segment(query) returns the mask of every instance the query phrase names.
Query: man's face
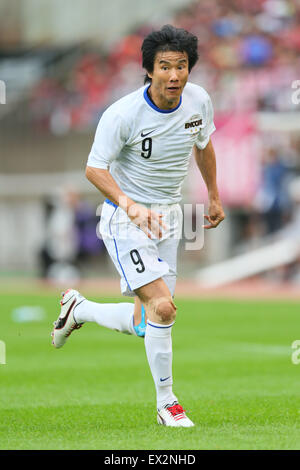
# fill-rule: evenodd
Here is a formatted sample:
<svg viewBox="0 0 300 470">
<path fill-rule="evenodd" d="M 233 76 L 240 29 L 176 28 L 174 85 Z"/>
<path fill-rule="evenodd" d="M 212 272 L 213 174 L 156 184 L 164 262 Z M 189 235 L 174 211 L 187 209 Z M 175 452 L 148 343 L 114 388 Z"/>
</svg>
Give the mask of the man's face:
<svg viewBox="0 0 300 470">
<path fill-rule="evenodd" d="M 167 51 L 165 52 L 158 52 L 155 57 L 153 70 L 152 74 L 148 72 L 148 76 L 152 79 L 150 90 L 152 96 L 157 103 L 158 107 L 171 106 L 175 107 L 179 102 L 183 90 L 188 78 L 189 73 L 188 66 L 188 56 L 186 52 L 172 51 Z"/>
</svg>

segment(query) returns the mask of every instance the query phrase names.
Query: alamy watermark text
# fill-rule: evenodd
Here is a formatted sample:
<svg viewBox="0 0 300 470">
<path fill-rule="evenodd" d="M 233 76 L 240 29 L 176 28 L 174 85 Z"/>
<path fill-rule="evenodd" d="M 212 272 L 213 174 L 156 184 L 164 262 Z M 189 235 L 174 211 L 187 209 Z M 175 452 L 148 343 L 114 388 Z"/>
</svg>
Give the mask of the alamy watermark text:
<svg viewBox="0 0 300 470">
<path fill-rule="evenodd" d="M 0 80 L 0 104 L 6 104 L 6 85 L 4 81 Z"/>
<path fill-rule="evenodd" d="M 0 365 L 2 364 L 6 364 L 6 347 L 5 342 L 0 340 Z"/>
</svg>

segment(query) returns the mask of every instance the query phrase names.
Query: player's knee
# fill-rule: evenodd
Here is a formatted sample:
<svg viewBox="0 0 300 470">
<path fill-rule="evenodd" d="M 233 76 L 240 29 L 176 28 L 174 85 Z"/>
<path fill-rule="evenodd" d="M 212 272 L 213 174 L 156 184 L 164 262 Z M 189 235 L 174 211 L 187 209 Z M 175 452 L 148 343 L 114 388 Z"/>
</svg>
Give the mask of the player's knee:
<svg viewBox="0 0 300 470">
<path fill-rule="evenodd" d="M 155 311 L 156 315 L 162 323 L 171 323 L 175 321 L 176 315 L 176 307 L 173 302 L 172 299 L 166 299 L 157 303 Z"/>
</svg>

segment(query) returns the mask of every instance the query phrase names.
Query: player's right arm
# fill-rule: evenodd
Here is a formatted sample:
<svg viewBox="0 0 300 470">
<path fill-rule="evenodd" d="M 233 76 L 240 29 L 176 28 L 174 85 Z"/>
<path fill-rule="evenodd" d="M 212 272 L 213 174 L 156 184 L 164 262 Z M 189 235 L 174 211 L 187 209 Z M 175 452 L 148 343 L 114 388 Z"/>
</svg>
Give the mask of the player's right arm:
<svg viewBox="0 0 300 470">
<path fill-rule="evenodd" d="M 135 204 L 133 200 L 127 196 L 125 194 L 120 188 L 115 180 L 107 169 L 101 169 L 89 166 L 86 166 L 86 176 L 89 181 L 107 198 L 116 205 L 120 206 L 124 210 L 128 213 L 131 206 Z"/>
<path fill-rule="evenodd" d="M 162 215 L 135 202 L 124 193 L 118 185 L 108 170 L 95 168 L 93 167 L 87 166 L 86 171 L 86 177 L 103 195 L 115 204 L 122 208 L 127 214 L 131 221 L 141 228 L 149 238 L 152 238 L 150 230 L 156 238 L 162 238 L 162 228 L 164 225 L 162 221 Z"/>
<path fill-rule="evenodd" d="M 150 230 L 155 237 L 161 238 L 163 224 L 161 215 L 135 202 L 123 192 L 109 171 L 109 166 L 114 159 L 120 154 L 122 147 L 126 144 L 128 131 L 126 124 L 120 115 L 114 111 L 114 108 L 110 107 L 102 116 L 98 125 L 95 138 L 88 160 L 86 171 L 86 177 L 103 195 L 126 212 L 131 221 L 141 228 L 145 232 L 149 238 L 152 238 Z"/>
</svg>

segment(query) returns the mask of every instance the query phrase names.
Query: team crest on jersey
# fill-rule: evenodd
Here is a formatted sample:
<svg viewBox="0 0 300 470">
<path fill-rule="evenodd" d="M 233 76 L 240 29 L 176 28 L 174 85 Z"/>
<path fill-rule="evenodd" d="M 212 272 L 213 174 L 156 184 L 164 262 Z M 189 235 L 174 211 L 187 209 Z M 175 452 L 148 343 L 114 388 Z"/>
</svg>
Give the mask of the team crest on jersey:
<svg viewBox="0 0 300 470">
<path fill-rule="evenodd" d="M 201 119 L 199 115 L 193 115 L 189 120 L 189 121 L 185 123 L 185 129 L 189 129 L 192 134 L 194 134 L 198 133 L 200 129 L 199 129 L 202 124 L 202 117 Z"/>
</svg>

